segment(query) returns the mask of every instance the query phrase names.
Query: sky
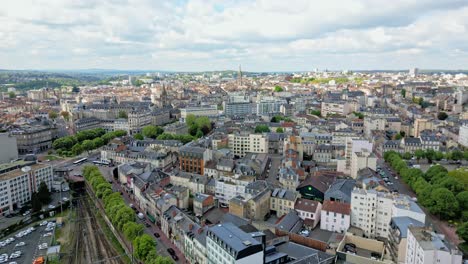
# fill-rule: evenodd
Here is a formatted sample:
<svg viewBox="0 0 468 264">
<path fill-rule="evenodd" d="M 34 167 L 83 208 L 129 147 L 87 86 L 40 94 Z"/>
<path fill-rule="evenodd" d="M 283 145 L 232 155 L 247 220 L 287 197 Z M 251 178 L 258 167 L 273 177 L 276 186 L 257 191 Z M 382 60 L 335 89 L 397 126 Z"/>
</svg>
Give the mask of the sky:
<svg viewBox="0 0 468 264">
<path fill-rule="evenodd" d="M 378 70 L 407 69 L 415 67 L 426 69 L 468 69 L 468 0 L 263 0 L 174 0 L 170 1 L 150 0 L 2 0 L 0 11 L 0 69 L 98 69 L 192 71 L 221 70 L 237 70 L 240 64 L 245 71 L 310 71 L 315 69 L 324 70 Z"/>
</svg>

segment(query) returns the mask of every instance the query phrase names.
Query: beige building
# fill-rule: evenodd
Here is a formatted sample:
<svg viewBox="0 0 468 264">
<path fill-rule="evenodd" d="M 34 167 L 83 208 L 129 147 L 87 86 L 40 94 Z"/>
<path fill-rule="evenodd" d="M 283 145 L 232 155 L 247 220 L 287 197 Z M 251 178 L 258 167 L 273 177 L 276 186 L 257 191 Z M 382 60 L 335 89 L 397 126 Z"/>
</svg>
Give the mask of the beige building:
<svg viewBox="0 0 468 264">
<path fill-rule="evenodd" d="M 375 171 L 376 171 L 377 162 L 377 158 L 375 154 L 366 149 L 361 150 L 363 151 L 357 152 L 353 152 L 352 155 L 351 161 L 350 176 L 355 179 L 357 178 L 358 171 L 365 168 L 369 168 Z"/>
<path fill-rule="evenodd" d="M 267 135 L 263 134 L 259 134 L 247 133 L 246 131 L 239 133 L 228 134 L 228 144 L 229 148 L 233 151 L 234 155 L 241 157 L 245 156 L 245 154 L 249 152 L 256 153 L 268 153 L 268 139 Z"/>
<path fill-rule="evenodd" d="M 0 133 L 0 164 L 5 163 L 7 163 L 18 158 L 18 153 L 17 142 L 16 137 L 9 135 L 11 134 L 5 133 Z"/>
<path fill-rule="evenodd" d="M 270 210 L 276 212 L 276 217 L 280 217 L 288 213 L 293 210 L 294 210 L 294 206 L 297 199 L 299 198 L 300 194 L 294 190 L 289 190 L 285 189 L 275 188 L 271 194 L 270 203 Z"/>
<path fill-rule="evenodd" d="M 247 218 L 247 219 L 263 221 L 269 212 L 270 210 L 270 197 L 271 191 L 268 189 L 266 189 L 249 199 L 245 199 L 240 196 L 235 197 L 229 201 L 229 212 L 240 217 Z"/>
<path fill-rule="evenodd" d="M 322 102 L 321 105 L 321 116 L 325 116 L 333 114 L 342 115 L 346 115 L 350 113 L 351 108 L 348 102 L 344 101 L 340 101 L 336 102 Z"/>
<path fill-rule="evenodd" d="M 414 137 L 420 137 L 421 131 L 426 130 L 432 130 L 433 128 L 433 122 L 430 120 L 422 118 L 417 118 L 416 120 L 415 118 L 413 129 Z"/>
</svg>

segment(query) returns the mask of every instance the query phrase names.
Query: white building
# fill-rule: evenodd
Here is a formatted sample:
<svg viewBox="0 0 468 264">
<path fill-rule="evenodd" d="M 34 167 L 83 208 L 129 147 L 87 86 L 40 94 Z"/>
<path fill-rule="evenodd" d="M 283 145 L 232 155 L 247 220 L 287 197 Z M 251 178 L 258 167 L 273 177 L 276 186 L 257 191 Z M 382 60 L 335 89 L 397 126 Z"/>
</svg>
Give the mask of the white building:
<svg viewBox="0 0 468 264">
<path fill-rule="evenodd" d="M 425 227 L 409 227 L 408 229 L 406 253 L 406 264 L 462 264 L 462 254 L 457 250 L 452 248 L 440 237 L 441 235 L 435 233 L 431 230 Z"/>
<path fill-rule="evenodd" d="M 240 132 L 242 133 L 234 133 L 228 135 L 228 144 L 229 148 L 233 151 L 234 155 L 241 157 L 245 156 L 245 154 L 249 152 L 256 153 L 268 153 L 268 136 L 264 134 L 256 134 L 246 133 Z"/>
<path fill-rule="evenodd" d="M 283 99 L 278 98 L 269 96 L 265 96 L 267 97 L 262 97 L 257 103 L 257 115 L 268 115 L 273 114 L 280 113 L 280 109 L 281 105 L 287 104 L 287 101 Z"/>
<path fill-rule="evenodd" d="M 23 167 L 19 169 L 16 169 L 0 174 L 0 212 L 4 215 L 8 214 L 12 211 L 22 207 L 24 204 L 29 203 L 33 192 L 37 192 L 42 181 L 45 182 L 50 190 L 53 182 L 53 169 L 51 166 L 43 164 L 34 164 L 32 165 Z"/>
<path fill-rule="evenodd" d="M 466 125 L 460 126 L 458 139 L 458 143 L 465 147 L 468 147 L 468 124 L 464 124 Z"/>
<path fill-rule="evenodd" d="M 376 170 L 377 162 L 377 158 L 375 154 L 366 149 L 361 150 L 363 151 L 357 152 L 353 152 L 352 154 L 350 172 L 351 177 L 355 179 L 357 178 L 358 171 L 365 168 L 369 168 L 375 171 Z"/>
<path fill-rule="evenodd" d="M 346 141 L 345 150 L 345 166 L 338 169 L 338 171 L 342 172 L 346 174 L 350 174 L 352 156 L 354 152 L 360 152 L 364 150 L 362 149 L 369 151 L 367 152 L 372 152 L 373 148 L 373 144 L 370 142 L 366 140 L 353 137 L 347 137 L 345 143 Z"/>
<path fill-rule="evenodd" d="M 220 205 L 228 205 L 230 200 L 238 195 L 245 196 L 245 188 L 250 182 L 254 181 L 254 177 L 243 176 L 236 179 L 227 177 L 224 177 L 216 181 L 215 192 L 215 197 L 218 198 Z"/>
<path fill-rule="evenodd" d="M 349 114 L 351 109 L 349 103 L 345 101 L 335 101 L 333 102 L 322 102 L 321 105 L 321 115 L 325 117 L 328 115 L 334 114 L 341 115 L 345 115 Z"/>
<path fill-rule="evenodd" d="M 425 224 L 425 214 L 418 205 L 407 196 L 401 195 L 394 195 L 384 192 L 379 192 L 375 190 L 368 190 L 356 188 L 352 192 L 351 197 L 351 225 L 362 229 L 367 237 L 373 238 L 378 237 L 387 238 L 390 230 L 390 221 L 392 217 L 396 217 L 407 216 L 412 218 Z"/>
<path fill-rule="evenodd" d="M 195 116 L 206 116 L 212 118 L 212 117 L 216 117 L 218 116 L 218 112 L 217 105 L 202 105 L 198 106 L 189 106 L 185 108 L 180 109 L 181 113 L 181 118 L 184 122 L 187 116 L 187 115 L 192 114 Z"/>
<path fill-rule="evenodd" d="M 323 204 L 321 214 L 320 229 L 334 232 L 345 233 L 350 226 L 351 207 L 350 204 L 333 201 L 326 200 Z"/>
<path fill-rule="evenodd" d="M 389 225 L 391 218 L 391 211 L 393 203 L 393 196 L 390 194 L 373 190 L 359 189 L 357 188 L 352 191 L 351 198 L 351 225 L 360 228 L 364 231 L 365 236 L 372 238 L 377 237 L 387 237 L 389 230 L 388 224 Z"/>
<path fill-rule="evenodd" d="M 239 264 L 264 263 L 264 249 L 262 243 L 256 240 L 254 234 L 248 234 L 231 223 L 224 223 L 210 227 L 207 233 L 206 241 L 207 263 L 210 264 L 222 264 L 220 263 Z"/>
</svg>

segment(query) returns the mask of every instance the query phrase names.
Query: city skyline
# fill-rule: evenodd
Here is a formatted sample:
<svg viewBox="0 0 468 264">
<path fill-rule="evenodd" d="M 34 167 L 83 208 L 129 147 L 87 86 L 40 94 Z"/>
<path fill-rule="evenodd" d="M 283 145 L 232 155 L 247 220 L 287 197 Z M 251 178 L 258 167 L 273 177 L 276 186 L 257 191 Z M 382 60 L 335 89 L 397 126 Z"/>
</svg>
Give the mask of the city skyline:
<svg viewBox="0 0 468 264">
<path fill-rule="evenodd" d="M 0 23 L 5 26 L 0 30 L 0 69 L 70 70 L 83 69 L 111 69 L 122 70 L 149 69 L 171 71 L 189 71 L 236 70 L 241 63 L 245 72 L 310 71 L 316 68 L 334 70 L 399 70 L 413 68 L 454 70 L 465 69 L 468 62 L 468 2 L 459 0 L 441 1 L 430 0 L 418 1 L 398 1 L 387 7 L 384 1 L 351 1 L 344 4 L 339 1 L 295 1 L 291 2 L 277 1 L 157 1 L 110 1 L 8 1 L 0 12 Z"/>
</svg>

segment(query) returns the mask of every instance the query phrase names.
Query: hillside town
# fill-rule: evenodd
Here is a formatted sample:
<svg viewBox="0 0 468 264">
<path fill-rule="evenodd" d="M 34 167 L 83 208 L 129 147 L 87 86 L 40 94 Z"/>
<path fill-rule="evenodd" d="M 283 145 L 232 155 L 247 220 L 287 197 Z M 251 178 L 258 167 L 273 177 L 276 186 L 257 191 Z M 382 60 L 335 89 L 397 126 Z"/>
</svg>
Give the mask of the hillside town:
<svg viewBox="0 0 468 264">
<path fill-rule="evenodd" d="M 13 83 L 0 95 L 0 202 L 1 253 L 20 259 L 19 264 L 56 257 L 60 263 L 190 263 L 194 264 L 231 263 L 300 264 L 356 263 L 461 264 L 468 256 L 468 75 L 463 73 L 421 72 L 415 68 L 408 71 L 384 72 L 320 71 L 289 73 L 243 73 L 240 66 L 238 71 L 187 73 L 159 72 L 120 76 L 104 84 L 91 84 L 27 90 L 17 89 Z M 47 224 L 36 228 L 51 228 L 38 240 L 25 243 L 30 249 L 20 251 L 6 242 L 14 231 L 34 225 L 36 220 Z M 52 195 L 50 199 L 42 198 L 43 192 Z M 93 229 L 108 231 L 93 235 Z M 95 243 L 89 249 L 85 249 L 86 243 Z"/>
</svg>

